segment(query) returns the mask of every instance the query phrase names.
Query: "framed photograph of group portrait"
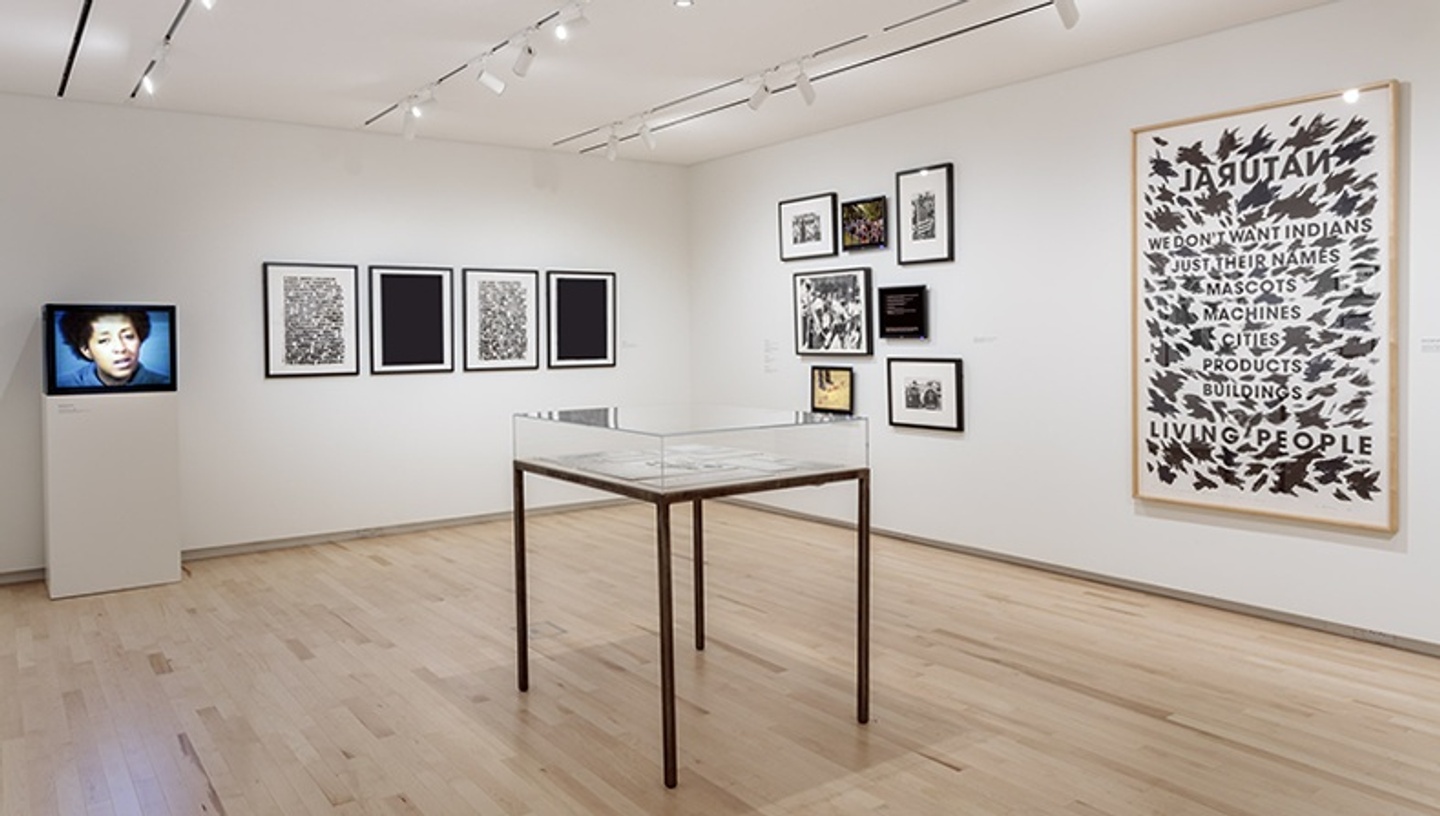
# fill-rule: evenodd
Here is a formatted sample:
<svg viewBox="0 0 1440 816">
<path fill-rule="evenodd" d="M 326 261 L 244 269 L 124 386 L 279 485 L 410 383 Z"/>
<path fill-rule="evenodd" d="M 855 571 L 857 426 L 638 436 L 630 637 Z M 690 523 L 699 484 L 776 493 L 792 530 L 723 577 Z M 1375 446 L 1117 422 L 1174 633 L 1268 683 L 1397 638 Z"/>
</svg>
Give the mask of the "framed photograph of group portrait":
<svg viewBox="0 0 1440 816">
<path fill-rule="evenodd" d="M 793 299 L 796 353 L 802 355 L 836 355 L 869 356 L 872 352 L 873 331 L 870 277 L 871 270 L 867 267 L 796 273 L 793 280 Z"/>
</svg>

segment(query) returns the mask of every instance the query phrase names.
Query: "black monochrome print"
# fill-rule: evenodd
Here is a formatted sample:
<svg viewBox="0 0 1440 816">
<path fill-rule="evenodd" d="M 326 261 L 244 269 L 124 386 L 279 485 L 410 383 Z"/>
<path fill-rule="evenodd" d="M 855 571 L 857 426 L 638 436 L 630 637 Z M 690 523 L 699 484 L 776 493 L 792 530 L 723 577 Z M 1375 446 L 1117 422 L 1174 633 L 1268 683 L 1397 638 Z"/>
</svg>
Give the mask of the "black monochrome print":
<svg viewBox="0 0 1440 816">
<path fill-rule="evenodd" d="M 822 229 L 821 216 L 817 213 L 804 213 L 792 217 L 792 243 L 797 245 L 811 243 L 816 243 L 822 241 Z"/>
<path fill-rule="evenodd" d="M 927 378 L 908 378 L 905 383 L 904 394 L 905 408 L 912 410 L 933 411 L 941 411 L 943 407 L 943 387 L 940 380 Z"/>
<path fill-rule="evenodd" d="M 924 191 L 914 195 L 911 200 L 911 231 L 913 240 L 934 240 L 937 236 L 936 205 L 936 194 L 932 191 Z"/>
<path fill-rule="evenodd" d="M 859 279 L 848 274 L 828 277 L 802 280 L 800 284 L 800 308 L 801 330 L 805 349 L 816 352 L 848 350 L 858 350 L 864 348 L 864 305 Z"/>
<path fill-rule="evenodd" d="M 530 315 L 532 307 L 529 301 L 529 289 L 519 281 L 510 280 L 480 281 L 478 291 L 480 315 L 480 331 L 475 339 L 477 359 L 488 361 L 526 361 L 529 350 Z"/>
<path fill-rule="evenodd" d="M 345 362 L 346 340 L 344 331 L 346 310 L 345 293 L 341 283 L 331 276 L 296 276 L 285 277 L 283 285 L 284 321 L 285 331 L 284 364 L 294 366 L 338 365 Z"/>
</svg>

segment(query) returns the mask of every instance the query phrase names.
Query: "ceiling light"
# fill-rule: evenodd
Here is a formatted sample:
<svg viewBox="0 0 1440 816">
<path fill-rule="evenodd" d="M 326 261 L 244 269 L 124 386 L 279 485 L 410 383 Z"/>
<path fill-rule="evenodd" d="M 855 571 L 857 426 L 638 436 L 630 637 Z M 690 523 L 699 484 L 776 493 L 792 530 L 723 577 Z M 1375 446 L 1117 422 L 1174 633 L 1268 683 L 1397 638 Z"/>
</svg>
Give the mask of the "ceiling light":
<svg viewBox="0 0 1440 816">
<path fill-rule="evenodd" d="M 522 42 L 520 50 L 512 69 L 514 74 L 522 78 L 526 76 L 537 54 L 527 38 Z"/>
<path fill-rule="evenodd" d="M 212 10 L 216 4 L 217 0 L 201 0 L 201 3 L 206 10 Z"/>
<path fill-rule="evenodd" d="M 613 162 L 618 158 L 618 152 L 619 138 L 613 125 L 608 135 L 605 153 L 606 160 Z"/>
<path fill-rule="evenodd" d="M 589 22 L 582 7 L 574 4 L 567 12 L 563 13 L 554 31 L 555 37 L 563 41 L 568 40 L 577 32 L 588 26 Z"/>
<path fill-rule="evenodd" d="M 802 67 L 795 81 L 795 85 L 807 105 L 813 105 L 816 98 L 816 93 L 810 78 Z"/>
<path fill-rule="evenodd" d="M 748 104 L 751 109 L 758 111 L 771 94 L 771 92 L 765 79 L 762 78 L 759 86 L 749 99 Z"/>
<path fill-rule="evenodd" d="M 140 85 L 147 95 L 154 96 L 157 90 L 158 82 L 165 72 L 169 47 L 168 41 L 158 46 L 150 63 L 141 79 Z"/>
<path fill-rule="evenodd" d="M 1079 19 L 1079 11 L 1077 7 L 1076 0 L 1052 0 L 1054 6 L 1063 24 L 1066 29 L 1072 29 L 1077 23 Z"/>
<path fill-rule="evenodd" d="M 492 72 L 488 68 L 488 64 L 482 63 L 482 67 L 480 72 L 477 76 L 477 81 L 482 85 L 497 95 L 503 94 L 506 88 L 506 83 L 500 76 Z"/>
<path fill-rule="evenodd" d="M 638 135 L 649 150 L 655 150 L 657 146 L 657 142 L 652 129 L 648 122 L 642 122 L 638 130 Z"/>
</svg>

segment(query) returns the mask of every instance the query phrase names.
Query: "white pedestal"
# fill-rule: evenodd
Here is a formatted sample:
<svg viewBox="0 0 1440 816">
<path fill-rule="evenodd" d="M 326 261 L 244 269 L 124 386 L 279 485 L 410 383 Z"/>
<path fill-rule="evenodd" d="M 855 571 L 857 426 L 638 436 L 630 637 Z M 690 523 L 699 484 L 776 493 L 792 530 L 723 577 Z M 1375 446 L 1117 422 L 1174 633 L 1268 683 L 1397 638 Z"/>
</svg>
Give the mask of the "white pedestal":
<svg viewBox="0 0 1440 816">
<path fill-rule="evenodd" d="M 175 392 L 44 397 L 43 423 L 46 578 L 51 599 L 178 581 L 181 576 L 180 562 L 178 410 Z"/>
</svg>

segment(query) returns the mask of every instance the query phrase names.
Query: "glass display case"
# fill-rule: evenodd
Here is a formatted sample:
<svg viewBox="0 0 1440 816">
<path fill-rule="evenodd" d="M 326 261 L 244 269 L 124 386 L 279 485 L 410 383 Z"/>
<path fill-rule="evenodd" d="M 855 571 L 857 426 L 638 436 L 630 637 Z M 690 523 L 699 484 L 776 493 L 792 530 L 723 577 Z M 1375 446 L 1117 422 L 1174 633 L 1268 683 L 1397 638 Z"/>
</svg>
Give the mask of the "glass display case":
<svg viewBox="0 0 1440 816">
<path fill-rule="evenodd" d="M 864 417 L 806 412 L 718 406 L 673 405 L 669 406 L 579 408 L 518 414 L 514 416 L 513 447 L 515 461 L 562 470 L 606 483 L 662 492 L 726 484 L 775 480 L 868 467 L 868 422 Z"/>
</svg>

